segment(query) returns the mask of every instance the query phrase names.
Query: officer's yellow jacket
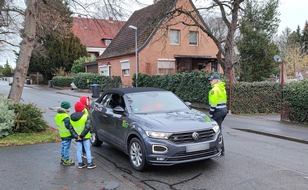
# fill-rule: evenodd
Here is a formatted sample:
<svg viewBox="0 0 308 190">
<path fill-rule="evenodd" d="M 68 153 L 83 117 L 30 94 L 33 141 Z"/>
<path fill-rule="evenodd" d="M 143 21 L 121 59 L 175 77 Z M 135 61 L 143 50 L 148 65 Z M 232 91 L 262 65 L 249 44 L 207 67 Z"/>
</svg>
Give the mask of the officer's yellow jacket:
<svg viewBox="0 0 308 190">
<path fill-rule="evenodd" d="M 211 114 L 212 116 L 216 109 L 224 109 L 226 108 L 227 98 L 225 87 L 225 82 L 220 81 L 212 85 L 212 89 L 209 92 L 208 101 L 209 99 L 210 111 L 210 116 Z"/>
</svg>

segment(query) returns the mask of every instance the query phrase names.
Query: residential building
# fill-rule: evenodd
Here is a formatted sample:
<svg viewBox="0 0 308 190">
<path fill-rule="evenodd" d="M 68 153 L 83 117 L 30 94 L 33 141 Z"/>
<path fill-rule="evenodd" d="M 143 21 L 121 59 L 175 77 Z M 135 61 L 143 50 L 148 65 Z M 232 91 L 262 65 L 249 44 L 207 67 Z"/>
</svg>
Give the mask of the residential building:
<svg viewBox="0 0 308 190">
<path fill-rule="evenodd" d="M 89 55 L 96 58 L 100 56 L 105 50 L 125 23 L 125 21 L 119 21 L 112 18 L 106 19 L 87 18 L 77 17 L 73 17 L 73 31 L 74 35 L 78 37 L 83 45 L 85 45 Z M 90 62 L 85 64 L 86 72 L 98 73 L 98 66 L 97 62 Z"/>
<path fill-rule="evenodd" d="M 178 72 L 190 72 L 197 69 L 199 70 L 204 69 L 212 71 L 222 72 L 217 60 L 216 55 L 218 49 L 213 40 L 197 27 L 193 26 L 184 25 L 182 21 L 193 23 L 191 19 L 184 15 L 166 15 L 179 7 L 193 12 L 194 18 L 203 21 L 197 10 L 191 0 L 158 0 L 149 6 L 134 12 L 111 43 L 100 57 L 97 58 L 100 73 L 109 76 L 121 76 L 123 85 L 128 86 L 132 86 L 132 77 L 137 72 L 151 75 L 170 74 Z M 135 36 L 137 32 L 137 55 L 138 60 L 136 65 L 136 56 Z"/>
</svg>

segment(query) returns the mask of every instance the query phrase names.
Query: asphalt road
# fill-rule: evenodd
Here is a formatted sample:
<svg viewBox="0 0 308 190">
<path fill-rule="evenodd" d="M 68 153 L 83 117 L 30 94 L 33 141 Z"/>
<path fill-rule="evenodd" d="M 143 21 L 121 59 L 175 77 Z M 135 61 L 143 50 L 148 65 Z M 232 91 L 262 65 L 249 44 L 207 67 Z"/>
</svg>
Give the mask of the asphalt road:
<svg viewBox="0 0 308 190">
<path fill-rule="evenodd" d="M 227 116 L 223 131 L 225 140 L 226 156 L 193 163 L 166 167 L 150 167 L 148 171 L 142 172 L 136 172 L 130 167 L 128 156 L 104 143 L 101 147 L 92 147 L 95 163 L 98 167 L 93 170 L 79 170 L 75 167 L 64 167 L 59 164 L 59 143 L 53 143 L 12 147 L 0 147 L 1 189 L 117 189 L 124 190 L 128 189 L 163 190 L 216 190 L 277 189 L 286 189 L 306 190 L 308 186 L 308 148 L 306 144 L 240 131 L 232 128 L 250 124 L 257 125 L 256 121 L 230 121 Z M 45 115 L 51 123 L 55 113 L 51 108 L 57 106 L 63 100 L 69 100 L 72 104 L 77 101 L 78 97 L 60 93 L 53 89 L 39 90 L 25 87 L 22 98 L 25 103 L 35 101 L 37 105 L 46 111 Z M 0 94 L 6 88 L 0 81 Z M 75 154 L 75 145 L 73 144 L 71 155 Z"/>
</svg>

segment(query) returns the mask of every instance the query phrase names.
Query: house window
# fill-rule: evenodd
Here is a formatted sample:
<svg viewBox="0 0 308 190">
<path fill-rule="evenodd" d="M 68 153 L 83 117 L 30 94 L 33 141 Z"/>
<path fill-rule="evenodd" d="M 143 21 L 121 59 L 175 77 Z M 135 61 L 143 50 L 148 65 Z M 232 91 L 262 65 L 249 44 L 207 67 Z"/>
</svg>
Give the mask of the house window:
<svg viewBox="0 0 308 190">
<path fill-rule="evenodd" d="M 130 64 L 129 60 L 123 60 L 125 61 L 120 61 L 121 64 L 122 76 L 130 76 Z"/>
<path fill-rule="evenodd" d="M 211 62 L 211 72 L 219 72 L 218 67 L 218 63 L 216 62 Z"/>
<path fill-rule="evenodd" d="M 99 69 L 100 73 L 98 74 L 105 76 L 110 76 L 110 66 L 106 65 L 102 65 L 104 66 L 99 66 Z"/>
<path fill-rule="evenodd" d="M 109 39 L 105 39 L 105 45 L 108 46 L 111 42 L 113 40 Z"/>
<path fill-rule="evenodd" d="M 180 30 L 172 30 L 171 28 L 170 33 L 170 44 L 177 45 L 181 44 L 180 43 Z"/>
<path fill-rule="evenodd" d="M 197 46 L 198 44 L 198 32 L 194 31 L 190 31 L 189 34 L 189 45 L 192 45 Z"/>
<path fill-rule="evenodd" d="M 157 63 L 158 65 L 158 69 L 157 73 L 158 75 L 173 74 L 175 73 L 175 59 L 159 59 Z"/>
</svg>

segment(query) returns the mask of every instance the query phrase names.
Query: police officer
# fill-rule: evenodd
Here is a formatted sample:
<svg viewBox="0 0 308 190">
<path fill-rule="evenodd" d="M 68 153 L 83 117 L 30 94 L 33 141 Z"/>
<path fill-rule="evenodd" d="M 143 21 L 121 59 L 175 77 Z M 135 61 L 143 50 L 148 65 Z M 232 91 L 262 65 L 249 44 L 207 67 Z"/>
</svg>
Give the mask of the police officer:
<svg viewBox="0 0 308 190">
<path fill-rule="evenodd" d="M 226 104 L 227 102 L 227 98 L 225 86 L 225 82 L 220 81 L 220 77 L 218 74 L 214 74 L 207 79 L 211 82 L 210 83 L 212 88 L 209 92 L 208 101 L 209 99 L 210 110 L 210 114 L 211 118 L 215 120 L 218 124 L 221 132 L 222 132 L 222 123 L 226 116 L 228 111 L 227 110 Z M 222 150 L 221 154 L 223 157 L 225 153 L 224 150 L 224 142 L 222 142 Z"/>
</svg>

